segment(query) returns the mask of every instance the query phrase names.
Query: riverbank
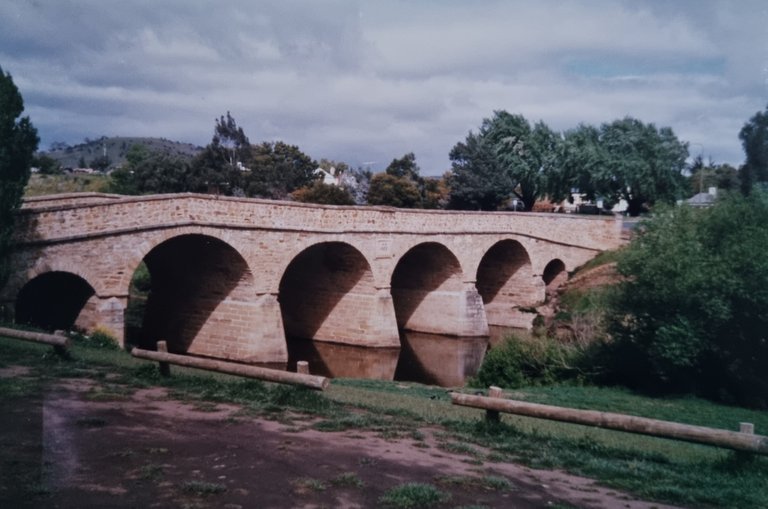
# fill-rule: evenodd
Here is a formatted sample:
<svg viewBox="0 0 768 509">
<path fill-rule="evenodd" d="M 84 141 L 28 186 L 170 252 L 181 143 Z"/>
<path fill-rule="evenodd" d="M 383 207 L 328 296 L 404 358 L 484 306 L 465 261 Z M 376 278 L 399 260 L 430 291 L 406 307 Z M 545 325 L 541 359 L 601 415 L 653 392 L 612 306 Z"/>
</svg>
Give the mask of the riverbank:
<svg viewBox="0 0 768 509">
<path fill-rule="evenodd" d="M 71 360 L 60 360 L 43 347 L 0 338 L 0 401 L 5 418 L 0 431 L 3 447 L 1 500 L 21 500 L 19 507 L 81 507 L 84 500 L 91 506 L 224 507 L 374 507 L 383 505 L 392 491 L 411 482 L 419 485 L 408 496 L 426 495 L 430 486 L 438 496 L 451 496 L 436 507 L 486 506 L 497 507 L 660 507 L 658 500 L 690 507 L 714 506 L 747 507 L 765 506 L 768 499 L 768 464 L 763 457 L 745 463 L 731 453 L 707 447 L 505 415 L 501 426 L 488 428 L 480 411 L 450 406 L 445 389 L 410 383 L 336 379 L 324 394 L 174 368 L 172 379 L 160 379 L 155 365 L 134 360 L 126 352 L 74 345 Z M 719 427 L 745 420 L 755 423 L 758 434 L 768 426 L 764 413 L 713 405 L 702 401 L 642 398 L 622 391 L 582 387 L 536 388 L 515 392 L 514 397 L 534 401 L 623 412 Z"/>
</svg>

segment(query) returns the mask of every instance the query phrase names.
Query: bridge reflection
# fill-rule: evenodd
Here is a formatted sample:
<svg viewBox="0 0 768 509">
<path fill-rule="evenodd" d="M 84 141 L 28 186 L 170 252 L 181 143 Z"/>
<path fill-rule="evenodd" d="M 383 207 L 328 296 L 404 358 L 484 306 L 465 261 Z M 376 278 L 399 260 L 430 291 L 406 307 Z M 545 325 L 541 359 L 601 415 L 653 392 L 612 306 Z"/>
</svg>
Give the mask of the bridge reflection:
<svg viewBox="0 0 768 509">
<path fill-rule="evenodd" d="M 288 340 L 289 359 L 288 370 L 295 370 L 297 360 L 308 360 L 312 373 L 337 378 L 357 378 L 410 381 L 447 387 L 460 386 L 477 373 L 489 343 L 489 337 L 460 337 L 409 331 L 400 331 L 401 348 L 372 348 L 294 338 Z"/>
</svg>

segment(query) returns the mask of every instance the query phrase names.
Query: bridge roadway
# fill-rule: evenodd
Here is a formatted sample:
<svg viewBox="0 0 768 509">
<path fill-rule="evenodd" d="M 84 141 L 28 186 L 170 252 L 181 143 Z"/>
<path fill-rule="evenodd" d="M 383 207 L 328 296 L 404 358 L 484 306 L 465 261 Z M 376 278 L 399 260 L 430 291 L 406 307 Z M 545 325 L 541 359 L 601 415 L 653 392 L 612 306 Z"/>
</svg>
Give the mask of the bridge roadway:
<svg viewBox="0 0 768 509">
<path fill-rule="evenodd" d="M 528 327 L 534 315 L 531 311 L 571 271 L 600 252 L 620 245 L 621 222 L 613 218 L 555 214 L 408 210 L 380 207 L 323 206 L 288 202 L 186 194 L 128 197 L 100 194 L 74 194 L 43 197 L 27 200 L 18 215 L 17 246 L 11 258 L 12 276 L 0 293 L 0 305 L 19 322 L 29 322 L 50 328 L 104 328 L 121 340 L 148 346 L 164 338 L 172 351 L 250 362 L 284 364 L 288 358 L 288 338 L 307 338 L 317 342 L 380 348 L 400 347 L 399 330 L 467 337 L 487 337 L 489 325 Z M 151 291 L 146 301 L 130 293 L 132 277 L 143 261 L 151 276 Z M 128 318 L 143 306 L 144 314 Z"/>
</svg>

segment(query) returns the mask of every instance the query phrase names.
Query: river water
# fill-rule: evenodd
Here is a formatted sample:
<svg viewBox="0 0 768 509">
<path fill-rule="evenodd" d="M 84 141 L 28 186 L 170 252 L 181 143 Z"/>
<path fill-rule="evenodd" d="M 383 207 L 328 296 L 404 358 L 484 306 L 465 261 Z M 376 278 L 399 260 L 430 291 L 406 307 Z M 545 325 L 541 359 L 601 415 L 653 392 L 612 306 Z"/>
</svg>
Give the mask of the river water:
<svg viewBox="0 0 768 509">
<path fill-rule="evenodd" d="M 477 337 L 461 337 L 406 331 L 400 332 L 401 348 L 372 348 L 294 338 L 288 340 L 289 359 L 288 370 L 295 370 L 296 362 L 302 360 L 309 362 L 310 373 L 336 378 L 357 378 L 387 380 L 410 381 L 446 387 L 455 387 L 464 385 L 467 379 L 476 374 L 489 347 L 497 344 L 510 329 L 491 327 L 491 336 Z"/>
</svg>

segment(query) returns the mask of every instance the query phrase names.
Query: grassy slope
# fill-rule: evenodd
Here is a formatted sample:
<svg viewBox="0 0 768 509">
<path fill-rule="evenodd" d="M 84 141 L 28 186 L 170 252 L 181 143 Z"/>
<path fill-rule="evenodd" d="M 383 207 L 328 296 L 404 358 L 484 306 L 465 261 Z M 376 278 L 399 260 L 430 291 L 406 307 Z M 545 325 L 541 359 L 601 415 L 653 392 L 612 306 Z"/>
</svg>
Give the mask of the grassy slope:
<svg viewBox="0 0 768 509">
<path fill-rule="evenodd" d="M 148 150 L 163 152 L 184 157 L 192 157 L 199 152 L 200 148 L 188 143 L 176 142 L 160 138 L 140 137 L 110 137 L 102 139 L 94 140 L 58 150 L 44 152 L 44 154 L 56 160 L 64 167 L 76 168 L 81 158 L 88 164 L 96 158 L 103 155 L 106 147 L 107 156 L 114 167 L 125 162 L 125 156 L 133 145 L 145 145 Z"/>
<path fill-rule="evenodd" d="M 25 189 L 25 197 L 37 196 L 78 192 L 108 192 L 108 187 L 109 177 L 102 175 L 75 175 L 71 174 L 53 175 L 48 175 L 34 174 L 31 177 Z"/>
<path fill-rule="evenodd" d="M 324 430 L 359 428 L 374 430 L 386 437 L 419 437 L 418 427 L 441 426 L 441 447 L 466 454 L 473 462 L 515 461 L 542 468 L 561 468 L 598 479 L 605 484 L 630 491 L 642 497 L 698 507 L 768 507 L 768 457 L 747 459 L 724 450 L 672 441 L 521 417 L 503 415 L 502 425 L 489 426 L 484 423 L 481 411 L 451 406 L 446 390 L 417 384 L 356 380 L 335 380 L 324 394 L 174 367 L 172 379 L 160 379 L 154 365 L 135 360 L 124 352 L 77 345 L 72 348 L 72 360 L 62 360 L 50 354 L 48 347 L 0 338 L 0 365 L 21 364 L 34 367 L 42 384 L 51 379 L 69 376 L 84 376 L 103 381 L 107 372 L 119 375 L 104 390 L 118 392 L 145 385 L 164 385 L 170 387 L 176 397 L 241 403 L 251 413 L 289 420 L 295 411 L 313 414 L 320 418 L 312 426 Z M 635 395 L 623 390 L 588 387 L 527 388 L 509 395 L 531 401 L 621 412 L 708 426 L 734 429 L 739 421 L 754 422 L 757 434 L 768 431 L 768 413 L 718 405 L 694 399 L 654 399 Z M 0 379 L 0 398 L 18 397 L 40 386 L 24 381 Z"/>
</svg>

